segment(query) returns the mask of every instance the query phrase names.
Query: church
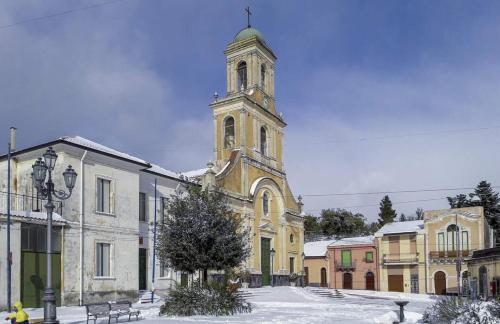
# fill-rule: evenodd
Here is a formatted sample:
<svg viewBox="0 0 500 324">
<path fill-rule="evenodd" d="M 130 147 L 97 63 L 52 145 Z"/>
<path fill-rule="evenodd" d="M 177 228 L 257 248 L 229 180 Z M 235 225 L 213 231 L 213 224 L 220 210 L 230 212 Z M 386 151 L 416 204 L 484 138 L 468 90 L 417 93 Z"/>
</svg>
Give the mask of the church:
<svg viewBox="0 0 500 324">
<path fill-rule="evenodd" d="M 252 252 L 244 267 L 252 274 L 250 285 L 256 287 L 264 285 L 289 285 L 289 275 L 303 272 L 303 251 L 304 233 L 301 197 L 295 198 L 288 184 L 284 169 L 283 152 L 284 129 L 286 125 L 283 115 L 276 109 L 274 76 L 276 56 L 259 31 L 249 25 L 238 33 L 234 39 L 225 49 L 227 82 L 226 96 L 222 98 L 216 95 L 210 106 L 213 112 L 214 132 L 214 162 L 208 162 L 208 168 L 199 173 L 190 175 L 200 178 L 204 186 L 218 186 L 229 196 L 231 205 L 237 216 L 243 217 L 251 230 Z"/>
</svg>

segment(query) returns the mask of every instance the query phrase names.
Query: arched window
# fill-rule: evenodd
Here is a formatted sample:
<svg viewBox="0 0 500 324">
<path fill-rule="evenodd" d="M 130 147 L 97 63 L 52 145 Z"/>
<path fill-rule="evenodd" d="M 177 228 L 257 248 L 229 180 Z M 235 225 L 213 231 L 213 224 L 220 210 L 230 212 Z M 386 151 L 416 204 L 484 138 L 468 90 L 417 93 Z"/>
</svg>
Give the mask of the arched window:
<svg viewBox="0 0 500 324">
<path fill-rule="evenodd" d="M 232 148 L 234 147 L 235 137 L 235 125 L 234 118 L 230 117 L 226 119 L 224 126 L 224 147 L 227 148 Z"/>
<path fill-rule="evenodd" d="M 261 127 L 260 134 L 260 150 L 261 154 L 266 155 L 267 155 L 267 132 L 265 128 L 266 127 Z"/>
<path fill-rule="evenodd" d="M 238 81 L 238 90 L 242 91 L 246 89 L 247 87 L 247 65 L 245 61 L 243 61 L 239 63 L 237 67 Z"/>
<path fill-rule="evenodd" d="M 261 67 L 261 74 L 260 85 L 263 90 L 265 90 L 265 79 L 266 69 L 264 64 L 262 64 Z"/>
<path fill-rule="evenodd" d="M 263 196 L 262 197 L 262 202 L 263 212 L 266 217 L 269 213 L 269 197 L 267 192 L 264 192 Z"/>
<path fill-rule="evenodd" d="M 293 243 L 294 241 L 294 235 L 292 234 L 290 234 L 290 243 Z"/>
<path fill-rule="evenodd" d="M 448 251 L 456 251 L 457 249 L 457 226 L 453 224 L 447 227 L 447 241 Z"/>
</svg>

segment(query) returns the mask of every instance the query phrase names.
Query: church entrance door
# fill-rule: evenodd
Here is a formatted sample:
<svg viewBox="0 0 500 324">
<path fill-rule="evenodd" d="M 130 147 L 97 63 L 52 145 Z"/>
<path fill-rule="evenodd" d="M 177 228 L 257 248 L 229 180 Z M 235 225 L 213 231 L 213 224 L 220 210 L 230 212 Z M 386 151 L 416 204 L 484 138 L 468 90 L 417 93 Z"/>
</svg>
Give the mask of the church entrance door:
<svg viewBox="0 0 500 324">
<path fill-rule="evenodd" d="M 270 251 L 270 243 L 271 239 L 267 238 L 261 238 L 261 262 L 262 282 L 262 286 L 266 286 L 271 284 L 271 278 L 270 274 L 271 272 Z"/>
</svg>

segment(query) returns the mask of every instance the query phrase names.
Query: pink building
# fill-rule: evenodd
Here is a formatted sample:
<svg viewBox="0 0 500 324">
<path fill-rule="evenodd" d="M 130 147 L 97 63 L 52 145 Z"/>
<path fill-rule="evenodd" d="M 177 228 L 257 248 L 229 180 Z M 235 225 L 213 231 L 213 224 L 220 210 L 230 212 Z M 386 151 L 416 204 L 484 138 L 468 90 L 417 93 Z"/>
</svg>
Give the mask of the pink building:
<svg viewBox="0 0 500 324">
<path fill-rule="evenodd" d="M 356 289 L 379 290 L 378 283 L 378 259 L 376 246 L 373 235 L 372 236 L 358 237 L 340 239 L 328 245 L 329 275 L 329 288 L 348 289 Z"/>
</svg>

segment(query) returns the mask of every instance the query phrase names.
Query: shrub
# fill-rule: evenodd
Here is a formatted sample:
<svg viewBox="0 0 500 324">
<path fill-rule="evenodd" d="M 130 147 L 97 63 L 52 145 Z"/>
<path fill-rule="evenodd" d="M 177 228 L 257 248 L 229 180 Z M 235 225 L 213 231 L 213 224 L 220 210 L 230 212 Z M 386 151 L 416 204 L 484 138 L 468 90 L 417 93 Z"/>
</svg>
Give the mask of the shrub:
<svg viewBox="0 0 500 324">
<path fill-rule="evenodd" d="M 169 293 L 169 297 L 160 309 L 160 313 L 166 315 L 186 316 L 201 315 L 205 315 L 220 316 L 251 312 L 251 306 L 237 290 L 229 289 L 228 285 L 215 282 L 211 282 L 205 285 L 200 285 L 198 281 L 189 286 L 178 286 Z"/>
<path fill-rule="evenodd" d="M 298 278 L 298 274 L 294 273 L 293 273 L 289 275 L 289 281 L 291 282 L 295 282 Z"/>
<path fill-rule="evenodd" d="M 489 324 L 500 323 L 498 313 L 500 310 L 500 305 L 496 301 L 485 302 L 477 300 L 472 300 L 454 297 L 448 297 L 440 300 L 426 309 L 422 319 L 424 323 L 436 324 L 451 323 L 484 324 Z"/>
</svg>

